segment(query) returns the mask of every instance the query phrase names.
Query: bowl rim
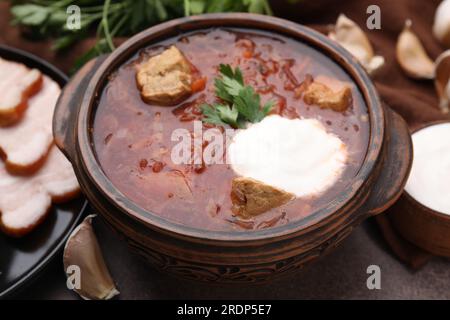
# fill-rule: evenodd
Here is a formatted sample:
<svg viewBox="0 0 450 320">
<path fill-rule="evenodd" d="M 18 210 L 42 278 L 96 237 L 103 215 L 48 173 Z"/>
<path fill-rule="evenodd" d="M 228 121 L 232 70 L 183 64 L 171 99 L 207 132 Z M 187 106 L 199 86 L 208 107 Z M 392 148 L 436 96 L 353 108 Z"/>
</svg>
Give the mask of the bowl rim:
<svg viewBox="0 0 450 320">
<path fill-rule="evenodd" d="M 406 199 L 408 201 L 414 204 L 416 208 L 420 210 L 422 214 L 426 214 L 432 216 L 437 219 L 443 219 L 450 224 L 450 214 L 446 214 L 442 212 L 433 209 L 423 204 L 414 198 L 411 194 L 407 192 L 406 188 L 403 189 L 403 195 Z M 450 124 L 450 120 L 437 120 L 420 125 L 415 128 L 411 131 L 411 139 L 413 139 L 414 134 L 420 131 L 430 127 L 445 124 Z M 411 165 L 413 165 L 413 161 Z"/>
<path fill-rule="evenodd" d="M 318 32 L 305 26 L 284 19 L 256 14 L 244 13 L 221 13 L 187 17 L 171 20 L 142 31 L 126 41 L 104 60 L 91 78 L 81 103 L 76 126 L 77 141 L 76 146 L 81 165 L 98 191 L 110 201 L 112 205 L 126 215 L 150 228 L 193 239 L 220 241 L 242 242 L 291 236 L 304 231 L 319 223 L 332 218 L 364 187 L 377 163 L 384 142 L 385 124 L 385 113 L 379 95 L 365 70 L 347 50 Z M 295 39 L 308 45 L 323 53 L 347 72 L 359 89 L 366 103 L 368 109 L 370 128 L 368 147 L 364 160 L 352 183 L 333 201 L 307 217 L 276 227 L 248 232 L 236 231 L 214 231 L 189 226 L 169 220 L 142 208 L 130 200 L 116 188 L 103 171 L 95 155 L 90 136 L 90 126 L 96 104 L 96 94 L 109 73 L 121 65 L 140 49 L 174 36 L 196 30 L 209 29 L 216 27 L 231 27 L 270 32 Z"/>
</svg>

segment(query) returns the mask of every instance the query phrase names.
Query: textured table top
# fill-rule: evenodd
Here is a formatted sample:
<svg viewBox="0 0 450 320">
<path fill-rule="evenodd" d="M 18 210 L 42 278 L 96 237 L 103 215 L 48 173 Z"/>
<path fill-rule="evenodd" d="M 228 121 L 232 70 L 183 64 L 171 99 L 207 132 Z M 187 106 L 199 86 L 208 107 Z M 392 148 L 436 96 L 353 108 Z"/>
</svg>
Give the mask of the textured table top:
<svg viewBox="0 0 450 320">
<path fill-rule="evenodd" d="M 435 258 L 419 271 L 412 271 L 397 261 L 386 246 L 374 222 L 368 221 L 354 231 L 334 252 L 296 274 L 262 285 L 217 286 L 179 280 L 152 269 L 142 260 L 129 251 L 126 245 L 98 219 L 95 224 L 95 229 L 109 267 L 121 293 L 118 299 L 450 299 L 450 260 Z M 52 262 L 41 276 L 32 284 L 24 289 L 14 298 L 39 299 L 78 299 L 77 295 L 66 289 L 61 254 Z M 381 290 L 367 290 L 366 282 L 368 275 L 365 271 L 369 265 L 378 265 L 381 269 Z"/>
</svg>

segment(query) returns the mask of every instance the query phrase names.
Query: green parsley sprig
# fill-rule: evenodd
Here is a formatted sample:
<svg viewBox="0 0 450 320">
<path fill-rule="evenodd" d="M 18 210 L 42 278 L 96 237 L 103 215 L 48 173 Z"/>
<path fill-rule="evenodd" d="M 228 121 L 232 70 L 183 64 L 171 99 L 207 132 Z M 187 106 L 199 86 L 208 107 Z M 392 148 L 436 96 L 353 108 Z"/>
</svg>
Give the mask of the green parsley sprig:
<svg viewBox="0 0 450 320">
<path fill-rule="evenodd" d="M 200 107 L 204 116 L 202 121 L 220 126 L 229 125 L 235 128 L 244 128 L 247 122 L 255 123 L 261 121 L 271 110 L 274 104 L 272 100 L 261 106 L 261 99 L 259 94 L 249 85 L 245 85 L 241 71 L 238 66 L 233 70 L 230 65 L 221 64 L 219 68 L 220 76 L 215 79 L 215 89 L 216 95 L 224 102 L 211 105 L 203 103 Z"/>
</svg>

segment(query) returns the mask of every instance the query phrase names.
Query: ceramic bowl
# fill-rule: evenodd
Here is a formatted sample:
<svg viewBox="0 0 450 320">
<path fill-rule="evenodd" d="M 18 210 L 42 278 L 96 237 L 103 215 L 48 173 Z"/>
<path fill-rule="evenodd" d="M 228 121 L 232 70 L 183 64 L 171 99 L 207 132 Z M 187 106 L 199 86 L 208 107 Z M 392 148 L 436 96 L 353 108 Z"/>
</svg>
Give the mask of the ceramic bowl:
<svg viewBox="0 0 450 320">
<path fill-rule="evenodd" d="M 381 102 L 373 83 L 360 65 L 346 50 L 319 33 L 299 24 L 272 17 L 239 13 L 204 15 L 173 20 L 148 29 L 131 38 L 109 55 L 101 57 L 89 63 L 73 77 L 60 98 L 54 119 L 54 133 L 57 144 L 73 164 L 83 190 L 92 205 L 100 215 L 132 248 L 159 269 L 185 278 L 222 283 L 258 282 L 294 271 L 334 249 L 365 219 L 381 212 L 388 207 L 400 196 L 411 166 L 412 152 L 410 134 L 404 121 Z M 268 31 L 295 39 L 321 51 L 343 68 L 352 78 L 364 97 L 368 109 L 370 125 L 369 147 L 361 168 L 348 188 L 342 191 L 338 197 L 322 209 L 301 220 L 270 229 L 247 232 L 220 232 L 194 228 L 172 222 L 139 207 L 118 191 L 104 173 L 96 158 L 91 137 L 92 120 L 96 110 L 96 100 L 109 75 L 131 57 L 140 49 L 176 35 L 214 27 L 235 27 L 244 29 Z"/>
<path fill-rule="evenodd" d="M 396 230 L 406 239 L 417 246 L 433 254 L 441 256 L 450 257 L 450 215 L 439 212 L 427 207 L 416 200 L 405 190 L 399 200 L 395 205 L 395 208 L 390 215 L 392 221 Z M 437 124 L 446 123 L 450 121 L 441 122 L 428 124 L 417 129 L 413 133 Z"/>
</svg>

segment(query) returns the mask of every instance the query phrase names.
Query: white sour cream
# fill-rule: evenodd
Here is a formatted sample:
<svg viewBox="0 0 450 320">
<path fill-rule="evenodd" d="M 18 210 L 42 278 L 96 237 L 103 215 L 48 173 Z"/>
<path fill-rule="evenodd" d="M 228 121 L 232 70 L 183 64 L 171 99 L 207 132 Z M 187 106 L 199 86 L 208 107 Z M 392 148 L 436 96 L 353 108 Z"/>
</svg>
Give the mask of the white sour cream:
<svg viewBox="0 0 450 320">
<path fill-rule="evenodd" d="M 327 132 L 325 128 L 317 119 L 288 119 L 275 115 L 264 118 L 261 122 L 252 125 L 246 129 L 237 131 L 228 149 L 228 160 L 235 172 L 241 176 L 252 178 L 294 194 L 298 197 L 304 197 L 314 195 L 323 192 L 335 183 L 341 175 L 345 167 L 348 155 L 346 145 L 335 135 Z"/>
<path fill-rule="evenodd" d="M 445 123 L 428 127 L 418 131 L 412 135 L 414 152 L 414 156 L 412 168 L 405 189 L 412 197 L 423 205 L 436 211 L 450 215 L 450 123 Z"/>
</svg>

